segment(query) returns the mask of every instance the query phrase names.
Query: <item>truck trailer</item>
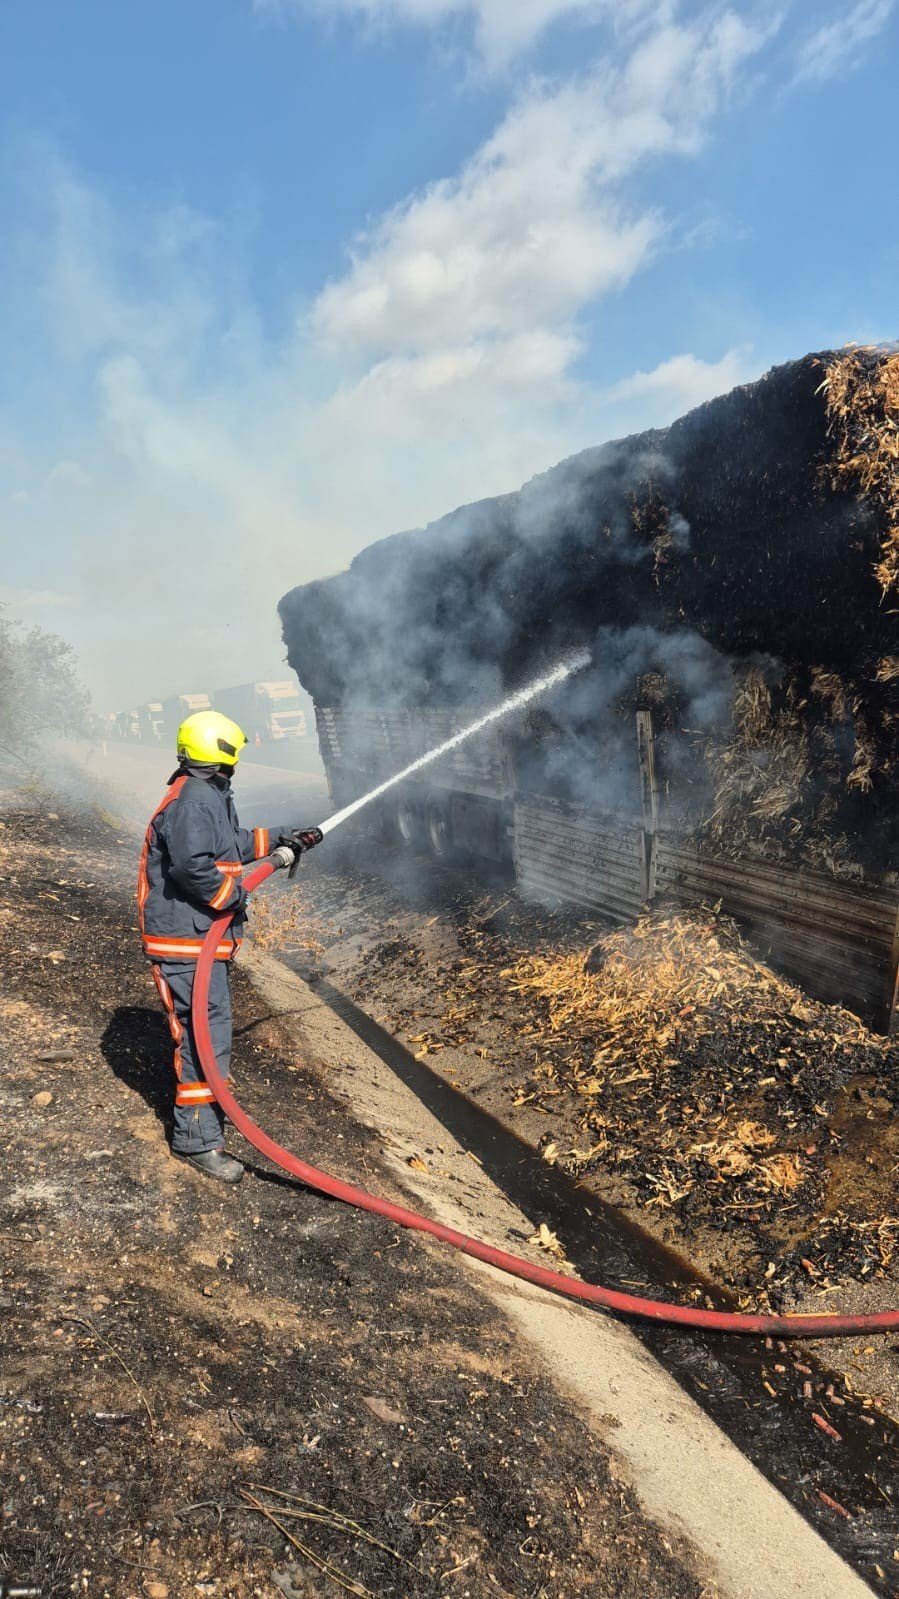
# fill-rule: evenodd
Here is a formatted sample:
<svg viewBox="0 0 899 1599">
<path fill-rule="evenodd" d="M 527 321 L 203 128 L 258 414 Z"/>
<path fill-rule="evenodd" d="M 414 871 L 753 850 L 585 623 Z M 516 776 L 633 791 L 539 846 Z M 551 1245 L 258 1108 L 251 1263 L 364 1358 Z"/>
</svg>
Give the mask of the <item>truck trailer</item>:
<svg viewBox="0 0 899 1599">
<path fill-rule="evenodd" d="M 164 725 L 163 702 L 145 702 L 138 707 L 138 716 L 139 732 L 141 740 L 148 743 L 160 743 L 164 734 Z"/>
<path fill-rule="evenodd" d="M 214 708 L 229 716 L 244 728 L 251 743 L 263 743 L 304 738 L 308 734 L 305 709 L 295 681 L 287 680 L 243 684 L 216 692 L 214 696 Z"/>
<path fill-rule="evenodd" d="M 894 1021 L 899 945 L 899 470 L 894 445 L 899 420 L 899 354 L 891 347 L 810 354 L 697 409 L 671 425 L 584 451 L 509 495 L 463 507 L 426 528 L 382 540 L 359 553 L 345 573 L 291 590 L 279 604 L 289 662 L 314 700 L 321 751 L 335 803 L 342 806 L 585 644 L 592 664 L 518 719 L 502 724 L 393 793 L 381 814 L 398 847 L 505 859 L 524 894 L 623 921 L 657 900 L 720 903 L 753 933 L 764 955 L 811 990 L 887 1027 Z"/>
<path fill-rule="evenodd" d="M 139 715 L 137 709 L 118 712 L 113 718 L 115 735 L 119 740 L 129 742 L 139 740 L 141 735 Z"/>
</svg>

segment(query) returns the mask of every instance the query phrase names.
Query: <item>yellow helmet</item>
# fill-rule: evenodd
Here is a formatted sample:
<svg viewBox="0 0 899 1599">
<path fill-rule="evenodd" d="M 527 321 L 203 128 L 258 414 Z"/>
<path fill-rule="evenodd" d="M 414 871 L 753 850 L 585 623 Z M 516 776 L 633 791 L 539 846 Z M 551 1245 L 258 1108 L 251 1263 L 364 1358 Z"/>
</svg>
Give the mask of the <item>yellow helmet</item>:
<svg viewBox="0 0 899 1599">
<path fill-rule="evenodd" d="M 176 740 L 178 759 L 192 762 L 236 766 L 240 750 L 248 742 L 246 734 L 235 722 L 221 713 L 211 710 L 193 713 L 184 720 L 179 727 Z"/>
</svg>

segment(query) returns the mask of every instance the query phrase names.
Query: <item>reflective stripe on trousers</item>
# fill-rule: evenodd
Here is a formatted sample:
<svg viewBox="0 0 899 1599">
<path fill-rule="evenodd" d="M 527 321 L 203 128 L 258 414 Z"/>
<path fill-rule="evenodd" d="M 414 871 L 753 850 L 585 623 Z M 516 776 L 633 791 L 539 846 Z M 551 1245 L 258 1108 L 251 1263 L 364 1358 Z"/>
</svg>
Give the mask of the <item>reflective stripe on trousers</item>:
<svg viewBox="0 0 899 1599">
<path fill-rule="evenodd" d="M 165 1009 L 174 1045 L 175 1101 L 172 1147 L 176 1152 L 194 1154 L 222 1147 L 224 1120 L 211 1092 L 203 1080 L 196 1053 L 190 1012 L 196 962 L 154 962 L 152 968 L 154 981 Z M 209 1023 L 218 1064 L 225 1078 L 229 1075 L 232 1037 L 232 1020 L 229 964 L 216 960 L 212 973 L 209 998 Z"/>
</svg>

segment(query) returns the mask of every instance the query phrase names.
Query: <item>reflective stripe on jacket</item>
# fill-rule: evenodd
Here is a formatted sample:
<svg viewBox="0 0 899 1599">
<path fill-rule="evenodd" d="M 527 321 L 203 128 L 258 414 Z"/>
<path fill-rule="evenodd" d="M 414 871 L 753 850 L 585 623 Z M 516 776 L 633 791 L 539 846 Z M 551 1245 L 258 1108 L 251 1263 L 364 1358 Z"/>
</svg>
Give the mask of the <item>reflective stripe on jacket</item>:
<svg viewBox="0 0 899 1599">
<path fill-rule="evenodd" d="M 282 828 L 241 828 L 229 786 L 189 770 L 175 774 L 147 829 L 139 867 L 137 899 L 144 952 L 155 961 L 196 961 L 205 935 L 216 915 L 239 902 L 241 867 L 270 853 L 270 836 Z M 245 916 L 239 916 L 217 948 L 217 959 L 230 959 L 240 945 Z"/>
</svg>

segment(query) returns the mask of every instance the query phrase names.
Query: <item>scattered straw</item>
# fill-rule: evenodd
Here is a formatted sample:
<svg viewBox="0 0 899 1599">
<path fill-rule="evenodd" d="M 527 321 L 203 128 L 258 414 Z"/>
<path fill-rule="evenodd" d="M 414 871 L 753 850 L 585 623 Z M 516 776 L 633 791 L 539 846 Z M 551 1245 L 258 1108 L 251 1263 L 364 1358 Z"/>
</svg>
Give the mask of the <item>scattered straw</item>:
<svg viewBox="0 0 899 1599">
<path fill-rule="evenodd" d="M 550 1032 L 589 1031 L 598 1040 L 593 1073 L 610 1070 L 618 1060 L 637 1057 L 644 1066 L 662 1067 L 678 1035 L 720 1029 L 724 1015 L 735 1010 L 757 1022 L 764 1015 L 779 1021 L 785 1008 L 804 1006 L 802 994 L 753 957 L 730 919 L 705 910 L 657 912 L 643 916 L 634 926 L 606 934 L 586 960 L 581 952 L 557 956 L 527 955 L 505 973 L 515 991 L 532 995 L 544 1001 Z"/>
<path fill-rule="evenodd" d="M 317 959 L 322 955 L 327 943 L 333 940 L 333 929 L 328 930 L 322 920 L 311 912 L 299 887 L 292 887 L 289 891 L 278 895 L 258 896 L 253 908 L 252 933 L 254 942 L 260 949 L 305 953 Z"/>
<path fill-rule="evenodd" d="M 837 1083 L 851 1068 L 849 1046 L 868 1043 L 870 1036 L 850 1012 L 816 1005 L 751 954 L 731 920 L 709 907 L 676 912 L 664 907 L 643 916 L 635 926 L 607 933 L 585 959 L 583 952 L 523 955 L 503 975 L 514 992 L 533 1002 L 538 1020 L 529 1032 L 540 1055 L 527 1084 L 519 1088 L 517 1103 L 550 1103 L 568 1092 L 581 1103 L 580 1122 L 594 1140 L 587 1152 L 553 1143 L 543 1155 L 575 1171 L 599 1156 L 626 1170 L 651 1193 L 648 1203 L 670 1209 L 700 1187 L 751 1208 L 768 1208 L 793 1196 L 812 1174 L 790 1094 L 818 1096 L 810 1085 L 831 1058 Z M 765 1122 L 759 1118 L 763 1085 L 778 1082 L 783 1087 Z M 652 1132 L 635 1132 L 634 1119 L 647 1119 Z"/>
<path fill-rule="evenodd" d="M 805 1174 L 801 1158 L 793 1153 L 766 1153 L 776 1141 L 774 1133 L 751 1120 L 744 1120 L 730 1133 L 721 1133 L 709 1142 L 693 1145 L 688 1151 L 689 1155 L 700 1156 L 712 1166 L 717 1177 L 724 1179 L 740 1179 L 752 1173 L 755 1186 L 762 1194 L 791 1195 L 800 1185 Z"/>
</svg>

